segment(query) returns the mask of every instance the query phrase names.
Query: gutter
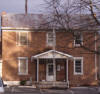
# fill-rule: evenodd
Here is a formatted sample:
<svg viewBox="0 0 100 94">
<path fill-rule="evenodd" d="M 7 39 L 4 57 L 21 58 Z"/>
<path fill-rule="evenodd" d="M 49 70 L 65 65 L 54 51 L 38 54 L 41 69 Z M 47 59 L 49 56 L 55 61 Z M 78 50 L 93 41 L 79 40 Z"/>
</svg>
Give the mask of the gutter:
<svg viewBox="0 0 100 94">
<path fill-rule="evenodd" d="M 97 80 L 97 54 L 95 52 L 95 80 Z M 96 44 L 97 36 L 95 32 L 95 51 L 97 51 L 97 42 Z"/>
</svg>

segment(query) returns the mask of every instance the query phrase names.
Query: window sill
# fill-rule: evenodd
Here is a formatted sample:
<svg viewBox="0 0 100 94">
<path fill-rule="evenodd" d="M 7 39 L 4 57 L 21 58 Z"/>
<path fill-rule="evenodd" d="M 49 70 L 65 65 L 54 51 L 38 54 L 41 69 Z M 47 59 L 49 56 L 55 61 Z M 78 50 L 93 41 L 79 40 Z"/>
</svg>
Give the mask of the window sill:
<svg viewBox="0 0 100 94">
<path fill-rule="evenodd" d="M 27 75 L 29 74 L 27 73 L 18 73 L 18 75 L 22 76 Z"/>
<path fill-rule="evenodd" d="M 28 45 L 15 45 L 21 47 L 26 46 L 30 46 Z"/>
<path fill-rule="evenodd" d="M 80 75 L 80 76 L 84 74 L 82 73 L 75 73 L 73 74 L 77 76 Z"/>
<path fill-rule="evenodd" d="M 79 44 L 74 44 L 74 47 L 81 47 L 81 45 Z M 82 45 L 83 45 L 83 44 L 82 43 Z"/>
</svg>

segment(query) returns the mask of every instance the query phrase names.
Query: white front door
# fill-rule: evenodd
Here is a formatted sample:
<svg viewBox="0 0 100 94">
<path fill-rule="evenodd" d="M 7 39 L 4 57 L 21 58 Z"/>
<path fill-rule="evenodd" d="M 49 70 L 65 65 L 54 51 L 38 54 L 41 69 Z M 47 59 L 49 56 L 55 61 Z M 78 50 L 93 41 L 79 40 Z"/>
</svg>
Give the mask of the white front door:
<svg viewBox="0 0 100 94">
<path fill-rule="evenodd" d="M 49 63 L 47 64 L 47 68 L 46 72 L 47 70 L 46 75 L 47 75 L 46 80 L 49 81 L 53 81 L 54 79 L 54 74 L 53 63 Z"/>
</svg>

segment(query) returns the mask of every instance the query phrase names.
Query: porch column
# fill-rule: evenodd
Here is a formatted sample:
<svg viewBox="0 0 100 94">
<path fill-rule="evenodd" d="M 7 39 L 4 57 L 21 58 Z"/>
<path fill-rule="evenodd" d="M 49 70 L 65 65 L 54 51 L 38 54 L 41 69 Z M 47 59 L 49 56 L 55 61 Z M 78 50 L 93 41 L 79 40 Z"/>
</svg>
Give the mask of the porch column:
<svg viewBox="0 0 100 94">
<path fill-rule="evenodd" d="M 66 81 L 68 85 L 69 88 L 69 84 L 68 75 L 68 59 L 66 59 Z"/>
<path fill-rule="evenodd" d="M 37 82 L 39 82 L 39 59 L 37 57 Z"/>
<path fill-rule="evenodd" d="M 54 81 L 56 81 L 56 62 L 54 57 L 53 60 L 53 64 L 54 76 Z"/>
</svg>

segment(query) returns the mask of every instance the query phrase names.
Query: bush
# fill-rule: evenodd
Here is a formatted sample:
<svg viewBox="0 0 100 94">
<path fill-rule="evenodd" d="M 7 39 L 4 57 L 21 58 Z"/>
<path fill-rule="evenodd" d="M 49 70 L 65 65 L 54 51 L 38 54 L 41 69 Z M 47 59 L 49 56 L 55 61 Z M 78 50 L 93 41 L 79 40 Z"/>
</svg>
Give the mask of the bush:
<svg viewBox="0 0 100 94">
<path fill-rule="evenodd" d="M 26 80 L 22 80 L 21 82 L 20 80 L 20 85 L 25 85 L 26 84 Z"/>
</svg>

